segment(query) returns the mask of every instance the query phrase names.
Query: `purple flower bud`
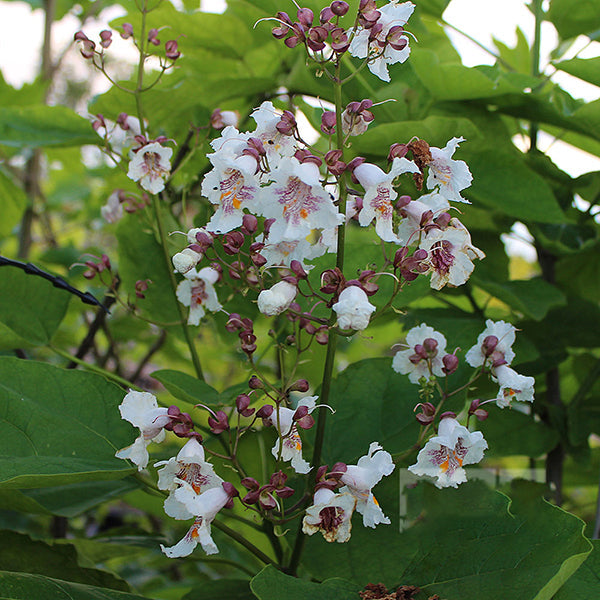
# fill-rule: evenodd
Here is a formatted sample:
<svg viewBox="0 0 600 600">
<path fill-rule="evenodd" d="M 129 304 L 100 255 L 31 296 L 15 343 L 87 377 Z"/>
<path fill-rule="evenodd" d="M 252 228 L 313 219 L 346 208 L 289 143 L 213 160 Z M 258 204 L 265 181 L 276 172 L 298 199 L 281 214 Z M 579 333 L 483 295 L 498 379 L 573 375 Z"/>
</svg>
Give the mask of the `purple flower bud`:
<svg viewBox="0 0 600 600">
<path fill-rule="evenodd" d="M 444 374 L 449 375 L 455 372 L 458 366 L 459 361 L 455 354 L 446 354 L 442 359 L 443 365 L 442 370 Z"/>
<path fill-rule="evenodd" d="M 405 156 L 409 151 L 409 147 L 404 144 L 395 143 L 390 146 L 390 149 L 388 155 L 388 161 L 392 162 L 394 158 L 401 158 Z"/>
<path fill-rule="evenodd" d="M 431 338 L 426 338 L 423 343 L 424 348 L 429 357 L 434 357 L 437 355 L 437 351 L 438 343 L 435 339 Z"/>
<path fill-rule="evenodd" d="M 248 408 L 250 403 L 250 397 L 245 394 L 241 394 L 236 399 L 236 406 L 237 410 L 241 415 L 245 417 L 249 417 L 253 415 L 256 409 L 252 408 Z"/>
<path fill-rule="evenodd" d="M 294 274 L 298 279 L 306 279 L 308 276 L 301 263 L 297 260 L 292 260 L 290 264 L 290 268 Z"/>
<path fill-rule="evenodd" d="M 242 225 L 243 227 L 249 235 L 253 234 L 257 230 L 258 222 L 257 218 L 253 215 L 249 214 L 244 214 L 242 221 Z"/>
<path fill-rule="evenodd" d="M 308 392 L 310 386 L 309 385 L 308 381 L 304 379 L 299 379 L 291 385 L 288 389 L 288 391 Z"/>
<path fill-rule="evenodd" d="M 124 23 L 122 26 L 122 30 L 123 30 L 120 34 L 120 36 L 124 39 L 128 39 L 128 38 L 133 36 L 133 28 L 132 24 L 128 23 Z"/>
<path fill-rule="evenodd" d="M 446 229 L 448 226 L 452 218 L 450 214 L 447 212 L 442 212 L 435 220 L 436 225 L 442 229 Z"/>
<path fill-rule="evenodd" d="M 499 341 L 497 337 L 493 335 L 488 335 L 483 341 L 482 345 L 482 349 L 484 356 L 489 357 L 494 352 L 497 345 Z"/>
<path fill-rule="evenodd" d="M 160 45 L 160 41 L 157 37 L 158 33 L 158 29 L 156 28 L 152 28 L 148 33 L 148 42 L 156 46 Z"/>
<path fill-rule="evenodd" d="M 100 44 L 103 48 L 107 48 L 111 45 L 112 41 L 112 32 L 109 30 L 104 30 L 100 32 L 100 40 L 101 38 Z"/>
<path fill-rule="evenodd" d="M 313 22 L 314 16 L 313 11 L 308 8 L 300 8 L 297 12 L 297 17 L 299 22 L 307 29 L 311 27 Z"/>
<path fill-rule="evenodd" d="M 253 390 L 260 389 L 264 389 L 265 386 L 263 382 L 255 375 L 253 375 L 250 379 L 248 383 L 248 387 Z"/>
<path fill-rule="evenodd" d="M 317 331 L 315 334 L 315 339 L 319 345 L 326 345 L 328 344 L 329 336 L 328 328 L 325 326 L 321 326 Z"/>
<path fill-rule="evenodd" d="M 251 477 L 246 477 L 241 480 L 241 485 L 250 490 L 258 490 L 260 486 L 257 480 Z"/>
<path fill-rule="evenodd" d="M 284 135 L 292 136 L 295 133 L 297 126 L 296 120 L 294 115 L 290 110 L 285 110 L 276 126 L 277 131 L 278 131 Z"/>
<path fill-rule="evenodd" d="M 224 411 L 219 410 L 215 414 L 216 418 L 210 416 L 208 419 L 208 424 L 210 428 L 211 432 L 217 435 L 229 429 L 228 417 Z"/>
<path fill-rule="evenodd" d="M 349 4 L 342 0 L 334 0 L 330 6 L 331 11 L 337 16 L 344 16 L 348 12 L 349 8 Z"/>
<path fill-rule="evenodd" d="M 324 134 L 328 135 L 332 135 L 335 133 L 336 121 L 336 116 L 335 112 L 331 111 L 326 111 L 322 113 L 321 120 L 321 130 Z"/>
<path fill-rule="evenodd" d="M 175 61 L 181 56 L 181 52 L 178 51 L 178 42 L 175 40 L 170 40 L 165 43 L 165 56 L 169 59 Z"/>
</svg>

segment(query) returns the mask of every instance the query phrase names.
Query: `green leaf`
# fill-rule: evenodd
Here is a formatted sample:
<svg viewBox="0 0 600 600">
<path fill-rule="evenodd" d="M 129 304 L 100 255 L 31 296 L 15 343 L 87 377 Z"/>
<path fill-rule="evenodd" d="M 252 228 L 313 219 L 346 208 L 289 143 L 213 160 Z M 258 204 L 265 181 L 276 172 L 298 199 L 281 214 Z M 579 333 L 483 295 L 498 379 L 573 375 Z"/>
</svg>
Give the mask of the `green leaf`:
<svg viewBox="0 0 600 600">
<path fill-rule="evenodd" d="M 134 479 L 129 477 L 124 479 L 115 481 L 88 481 L 69 485 L 44 488 L 22 490 L 10 489 L 0 489 L 0 509 L 11 510 L 39 514 L 51 514 L 70 518 L 78 515 L 108 500 L 118 497 L 135 489 L 141 485 Z"/>
<path fill-rule="evenodd" d="M 122 280 L 122 288 L 133 300 L 135 296 L 135 281 L 148 279 L 152 282 L 145 293 L 145 298 L 137 302 L 143 314 L 152 320 L 160 323 L 177 324 L 180 319 L 176 298 L 170 283 L 170 276 L 162 248 L 151 232 L 140 230 L 139 224 L 132 214 L 121 220 L 116 231 L 119 255 L 119 273 Z"/>
<path fill-rule="evenodd" d="M 575 573 L 564 585 L 553 598 L 553 600 L 575 600 L 590 599 L 597 596 L 600 584 L 600 540 L 590 540 L 594 548 L 590 555 Z"/>
<path fill-rule="evenodd" d="M 179 371 L 167 369 L 152 372 L 152 377 L 161 382 L 170 393 L 175 397 L 191 404 L 195 404 L 200 403 L 208 405 L 214 405 L 219 403 L 219 393 L 209 385 L 202 381 L 194 377 Z"/>
<path fill-rule="evenodd" d="M 564 216 L 549 186 L 543 178 L 527 167 L 519 156 L 487 148 L 471 154 L 465 146 L 466 160 L 473 175 L 473 184 L 466 192 L 469 198 L 516 219 L 524 221 L 536 221 L 544 223 L 557 223 L 564 220 Z"/>
<path fill-rule="evenodd" d="M 591 246 L 598 237 L 597 229 L 590 225 L 578 225 L 570 223 L 560 223 L 555 224 L 536 224 L 532 229 L 532 233 L 537 240 L 547 249 L 558 254 L 575 253 Z"/>
<path fill-rule="evenodd" d="M 493 296 L 501 300 L 518 313 L 538 321 L 544 318 L 550 309 L 566 305 L 566 298 L 563 293 L 554 286 L 540 278 L 506 281 L 500 283 L 495 281 L 484 280 L 474 276 L 471 281 Z"/>
<path fill-rule="evenodd" d="M 330 395 L 330 403 L 336 413 L 328 418 L 324 447 L 324 460 L 332 462 L 343 460 L 349 463 L 367 452 L 370 442 L 377 441 L 390 453 L 398 453 L 410 448 L 418 437 L 419 426 L 414 416 L 413 409 L 418 400 L 418 386 L 410 383 L 407 377 L 392 371 L 392 357 L 361 360 L 350 365 L 333 380 Z"/>
<path fill-rule="evenodd" d="M 77 551 L 72 545 L 62 544 L 51 544 L 41 541 L 34 541 L 26 535 L 11 531 L 0 531 L 0 563 L 5 571 L 34 574 L 64 579 L 71 582 L 80 583 L 124 591 L 129 591 L 129 587 L 125 581 L 106 571 L 81 567 Z"/>
<path fill-rule="evenodd" d="M 600 87 L 600 57 L 586 59 L 578 58 L 556 62 L 553 62 L 553 66 L 560 70 Z"/>
<path fill-rule="evenodd" d="M 545 423 L 534 420 L 533 416 L 522 413 L 516 410 L 502 409 L 489 405 L 485 407 L 490 413 L 489 418 L 477 425 L 484 435 L 490 449 L 486 453 L 487 457 L 519 455 L 527 456 L 535 458 L 541 456 L 552 449 L 558 444 L 560 437 L 557 431 L 549 427 Z"/>
<path fill-rule="evenodd" d="M 557 280 L 565 287 L 578 294 L 583 298 L 592 302 L 596 302 L 600 296 L 600 244 L 598 244 L 581 252 L 564 257 L 556 264 L 556 272 Z"/>
<path fill-rule="evenodd" d="M 71 484 L 80 482 L 119 479 L 131 473 L 132 469 L 126 461 L 114 457 L 116 451 L 133 443 L 136 434 L 132 426 L 121 419 L 118 408 L 125 394 L 122 389 L 95 374 L 57 368 L 51 365 L 0 356 L 0 412 L 3 416 L 0 426 L 0 437 L 3 441 L 3 450 L 0 456 L 0 486 L 21 489 Z"/>
<path fill-rule="evenodd" d="M 250 590 L 249 580 L 227 579 L 222 580 L 211 580 L 203 582 L 200 588 L 194 588 L 181 599 L 183 600 L 255 600 L 255 597 Z"/>
<path fill-rule="evenodd" d="M 597 35 L 597 30 L 600 29 L 600 2 L 597 0 L 581 0 L 577 2 L 573 2 L 570 0 L 552 0 L 547 15 L 547 19 L 553 23 L 558 31 L 561 38 L 566 39 L 582 34 L 587 35 Z"/>
<path fill-rule="evenodd" d="M 23 212 L 27 204 L 27 197 L 24 191 L 19 187 L 8 177 L 0 171 L 0 211 L 2 215 L 0 222 L 0 237 L 8 236 L 19 222 Z"/>
<path fill-rule="evenodd" d="M 21 573 L 13 573 L 5 571 L 0 571 L 0 599 L 5 600 L 31 600 L 35 599 L 46 600 L 148 600 L 141 596 L 114 590 L 60 580 L 33 574 Z"/>
<path fill-rule="evenodd" d="M 488 489 L 480 482 L 469 482 L 456 489 L 438 489 L 428 484 L 404 492 L 408 497 L 409 506 L 416 504 L 418 517 L 410 528 L 398 533 L 398 520 L 384 501 L 382 507 L 393 523 L 388 526 L 378 526 L 377 531 L 368 530 L 356 521 L 350 542 L 343 544 L 328 544 L 315 535 L 307 540 L 303 563 L 316 578 L 337 576 L 364 585 L 369 582 L 383 582 L 386 586 L 417 585 L 426 595 L 439 594 L 441 598 L 468 600 L 502 600 L 512 597 L 522 600 L 548 600 L 583 562 L 592 548 L 582 534 L 584 523 L 579 519 L 537 497 L 540 488 L 518 481 L 512 492 L 513 501 L 504 495 Z"/>
<path fill-rule="evenodd" d="M 65 291 L 54 287 L 50 282 L 42 278 L 26 273 L 19 269 L 9 266 L 0 268 L 0 349 L 9 349 L 45 345 L 49 343 L 65 315 L 71 295 Z"/>
<path fill-rule="evenodd" d="M 0 144 L 20 148 L 56 146 L 79 146 L 85 144 L 97 144 L 100 138 L 95 134 L 89 122 L 70 109 L 62 106 L 27 106 L 25 107 L 0 107 Z"/>
<path fill-rule="evenodd" d="M 446 8 L 450 2 L 450 0 L 419 0 L 418 5 L 418 10 L 436 17 L 441 17 Z"/>
<path fill-rule="evenodd" d="M 340 579 L 330 579 L 320 584 L 296 578 L 285 574 L 270 565 L 253 578 L 250 585 L 252 591 L 259 600 L 280 600 L 284 598 L 288 600 L 356 600 L 361 587 L 351 582 Z"/>
</svg>

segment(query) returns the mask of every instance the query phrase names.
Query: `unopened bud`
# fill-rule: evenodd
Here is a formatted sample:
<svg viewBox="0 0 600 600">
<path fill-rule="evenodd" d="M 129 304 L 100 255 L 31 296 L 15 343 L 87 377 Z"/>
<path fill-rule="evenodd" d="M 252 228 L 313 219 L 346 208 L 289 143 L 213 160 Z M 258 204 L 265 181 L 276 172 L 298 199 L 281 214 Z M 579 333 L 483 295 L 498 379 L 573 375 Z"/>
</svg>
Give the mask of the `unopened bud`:
<svg viewBox="0 0 600 600">
<path fill-rule="evenodd" d="M 444 374 L 449 375 L 455 372 L 458 366 L 459 361 L 455 354 L 447 354 L 442 357 L 443 366 L 442 370 Z"/>
<path fill-rule="evenodd" d="M 300 379 L 293 383 L 288 389 L 288 391 L 308 392 L 310 386 L 309 385 L 308 381 L 304 379 Z"/>
<path fill-rule="evenodd" d="M 253 375 L 250 379 L 248 383 L 249 388 L 254 390 L 259 389 L 264 389 L 265 386 L 263 382 L 255 375 Z"/>
</svg>

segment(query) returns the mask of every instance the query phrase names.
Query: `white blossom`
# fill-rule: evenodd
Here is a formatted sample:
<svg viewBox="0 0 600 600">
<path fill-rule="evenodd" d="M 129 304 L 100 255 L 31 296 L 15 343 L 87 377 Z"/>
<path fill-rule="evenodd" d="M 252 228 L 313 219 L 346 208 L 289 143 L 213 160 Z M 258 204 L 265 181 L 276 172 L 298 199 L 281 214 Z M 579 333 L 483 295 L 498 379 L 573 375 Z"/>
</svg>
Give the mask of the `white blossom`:
<svg viewBox="0 0 600 600">
<path fill-rule="evenodd" d="M 312 535 L 320 530 L 326 541 L 343 543 L 350 539 L 351 529 L 351 517 L 357 502 L 351 493 L 335 493 L 329 489 L 321 488 L 314 495 L 312 505 L 306 509 L 302 530 L 305 534 Z"/>
<path fill-rule="evenodd" d="M 219 302 L 214 286 L 219 277 L 219 272 L 210 267 L 205 267 L 198 272 L 191 270 L 186 274 L 186 278 L 179 283 L 176 291 L 177 299 L 185 306 L 190 307 L 188 322 L 189 325 L 199 325 L 200 319 L 205 315 L 205 311 L 218 312 L 223 307 Z"/>
<path fill-rule="evenodd" d="M 250 134 L 252 137 L 260 139 L 266 152 L 269 165 L 272 170 L 277 168 L 282 158 L 293 156 L 296 148 L 295 141 L 293 136 L 283 134 L 277 130 L 276 126 L 280 121 L 283 112 L 276 110 L 271 101 L 264 101 L 259 108 L 254 110 L 251 116 L 255 121 L 257 125 L 255 131 Z"/>
<path fill-rule="evenodd" d="M 368 453 L 359 459 L 357 465 L 348 465 L 346 470 L 341 477 L 341 482 L 346 485 L 340 489 L 341 493 L 347 492 L 353 495 L 357 502 L 356 511 L 363 515 L 363 526 L 375 528 L 378 523 L 390 524 L 390 520 L 384 514 L 373 494 L 372 489 L 383 477 L 391 474 L 395 467 L 390 454 L 383 449 L 376 441 L 370 444 Z"/>
<path fill-rule="evenodd" d="M 340 294 L 338 300 L 332 307 L 337 315 L 337 324 L 342 329 L 352 329 L 358 331 L 366 329 L 369 323 L 371 314 L 377 309 L 368 300 L 368 296 L 360 287 L 352 285 L 344 289 Z"/>
<path fill-rule="evenodd" d="M 129 164 L 128 177 L 134 181 L 138 181 L 143 189 L 153 194 L 157 194 L 163 190 L 165 186 L 165 180 L 168 176 L 171 168 L 170 161 L 173 151 L 171 148 L 163 147 L 159 142 L 152 142 L 139 148 L 134 154 Z"/>
<path fill-rule="evenodd" d="M 119 191 L 114 191 L 107 200 L 106 204 L 102 206 L 100 210 L 103 218 L 109 223 L 113 224 L 119 221 L 122 217 L 124 212 L 119 197 Z"/>
<path fill-rule="evenodd" d="M 176 271 L 183 275 L 185 275 L 194 269 L 203 256 L 190 248 L 185 248 L 180 252 L 175 254 L 172 258 L 173 265 Z"/>
<path fill-rule="evenodd" d="M 516 329 L 512 324 L 502 321 L 495 321 L 487 319 L 485 330 L 478 336 L 476 344 L 469 349 L 465 356 L 466 362 L 471 366 L 476 368 L 482 366 L 488 358 L 485 353 L 484 344 L 484 340 L 492 336 L 498 340 L 493 352 L 502 354 L 507 364 L 511 364 L 515 356 L 512 346 L 514 344 L 516 336 Z"/>
<path fill-rule="evenodd" d="M 376 165 L 365 162 L 354 169 L 354 175 L 365 190 L 363 201 L 363 206 L 358 216 L 360 226 L 368 226 L 374 218 L 376 222 L 376 232 L 383 241 L 397 242 L 398 238 L 393 231 L 393 217 L 394 209 L 392 202 L 399 196 L 393 187 L 393 180 L 401 174 L 409 172 L 420 172 L 415 163 L 404 158 L 395 158 L 389 173 L 386 173 Z"/>
<path fill-rule="evenodd" d="M 117 458 L 128 459 L 138 466 L 138 470 L 142 470 L 147 466 L 149 458 L 147 447 L 152 441 L 161 442 L 165 438 L 164 427 L 171 420 L 167 413 L 168 409 L 164 407 L 158 407 L 157 399 L 153 394 L 146 392 L 139 392 L 130 390 L 119 407 L 121 417 L 129 422 L 140 430 L 140 434 L 133 444 L 118 451 L 114 454 Z"/>
<path fill-rule="evenodd" d="M 381 15 L 378 21 L 383 27 L 374 40 L 370 40 L 370 30 L 359 26 L 354 32 L 350 31 L 353 36 L 349 49 L 351 55 L 358 58 L 368 58 L 368 67 L 371 72 L 382 80 L 387 82 L 391 81 L 387 66 L 406 61 L 410 53 L 408 42 L 402 50 L 396 50 L 385 41 L 391 28 L 395 26 L 404 26 L 414 11 L 415 5 L 410 2 L 398 3 L 398 0 L 393 0 L 386 5 L 378 9 Z M 408 41 L 408 36 L 401 36 Z"/>
<path fill-rule="evenodd" d="M 409 330 L 406 337 L 406 342 L 408 349 L 398 351 L 395 355 L 392 364 L 393 370 L 401 374 L 408 374 L 410 381 L 416 385 L 423 376 L 429 381 L 432 374 L 440 377 L 444 375 L 442 358 L 446 353 L 446 347 L 447 341 L 443 334 L 435 331 L 432 327 L 422 324 Z M 428 352 L 424 345 L 426 339 L 434 340 L 437 344 L 432 352 Z"/>
<path fill-rule="evenodd" d="M 295 299 L 297 292 L 297 287 L 294 285 L 285 281 L 280 281 L 268 289 L 261 291 L 258 297 L 258 307 L 260 312 L 268 316 L 272 316 L 280 314 L 286 310 Z"/>
<path fill-rule="evenodd" d="M 511 405 L 511 401 L 522 401 L 533 402 L 534 398 L 534 388 L 535 380 L 533 377 L 521 375 L 505 364 L 492 368 L 493 378 L 500 386 L 496 399 L 496 403 L 501 409 Z"/>
<path fill-rule="evenodd" d="M 438 188 L 440 194 L 451 201 L 464 202 L 468 203 L 468 201 L 460 195 L 460 191 L 470 186 L 472 180 L 472 176 L 467 165 L 464 161 L 458 161 L 451 158 L 460 142 L 464 141 L 463 137 L 457 138 L 456 137 L 451 139 L 443 149 L 434 147 L 430 147 L 432 157 L 432 161 L 428 164 L 429 169 L 429 173 L 426 184 L 429 189 L 433 189 Z"/>
<path fill-rule="evenodd" d="M 424 475 L 437 478 L 435 484 L 437 488 L 456 487 L 467 480 L 466 473 L 462 465 L 478 463 L 483 457 L 484 450 L 489 446 L 480 431 L 471 432 L 465 427 L 459 424 L 457 420 L 451 417 L 445 417 L 440 422 L 437 436 L 431 438 L 418 454 L 417 463 L 407 469 L 419 477 Z"/>
</svg>

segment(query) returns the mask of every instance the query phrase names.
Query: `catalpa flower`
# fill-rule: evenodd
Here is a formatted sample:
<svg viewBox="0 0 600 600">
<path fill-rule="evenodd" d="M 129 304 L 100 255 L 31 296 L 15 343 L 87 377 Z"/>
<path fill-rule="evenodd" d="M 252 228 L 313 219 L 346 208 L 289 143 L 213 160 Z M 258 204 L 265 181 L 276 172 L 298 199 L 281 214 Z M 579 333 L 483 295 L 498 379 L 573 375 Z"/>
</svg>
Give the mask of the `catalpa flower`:
<svg viewBox="0 0 600 600">
<path fill-rule="evenodd" d="M 511 368 L 506 365 L 501 365 L 492 368 L 493 380 L 497 382 L 500 386 L 498 394 L 496 398 L 496 403 L 501 409 L 511 405 L 511 401 L 524 401 L 533 402 L 534 398 L 534 389 L 535 379 L 532 377 L 520 375 Z"/>
<path fill-rule="evenodd" d="M 395 158 L 389 173 L 386 173 L 376 165 L 368 163 L 361 164 L 354 169 L 354 175 L 365 190 L 363 201 L 363 206 L 358 216 L 359 224 L 363 226 L 368 226 L 375 217 L 376 223 L 376 232 L 383 241 L 397 242 L 398 238 L 393 231 L 393 215 L 394 209 L 392 202 L 399 196 L 393 187 L 393 180 L 401 174 L 409 172 L 419 172 L 417 165 L 404 158 Z"/>
<path fill-rule="evenodd" d="M 456 287 L 466 283 L 474 269 L 473 259 L 484 259 L 486 254 L 473 245 L 469 232 L 458 219 L 452 218 L 448 226 L 444 229 L 433 228 L 422 237 L 420 247 L 429 253 L 428 261 L 432 275 L 430 285 L 433 289 L 440 290 L 446 285 Z"/>
<path fill-rule="evenodd" d="M 294 300 L 298 291 L 296 286 L 285 281 L 281 281 L 273 285 L 271 289 L 262 290 L 259 295 L 257 300 L 259 311 L 268 316 L 272 316 L 280 314 L 286 310 Z"/>
<path fill-rule="evenodd" d="M 471 432 L 465 427 L 459 424 L 457 420 L 451 417 L 444 417 L 440 422 L 437 436 L 431 438 L 418 454 L 417 463 L 407 469 L 419 477 L 424 475 L 437 478 L 435 484 L 437 488 L 456 487 L 467 480 L 466 473 L 462 465 L 478 463 L 483 457 L 484 450 L 489 447 L 480 431 Z"/>
<path fill-rule="evenodd" d="M 139 181 L 141 187 L 152 194 L 157 194 L 165 189 L 165 180 L 168 176 L 171 168 L 170 161 L 173 151 L 171 148 L 163 147 L 159 142 L 151 142 L 134 151 L 134 155 L 129 164 L 128 177 L 134 181 Z"/>
<path fill-rule="evenodd" d="M 469 202 L 460 195 L 460 191 L 470 186 L 472 180 L 472 176 L 467 165 L 464 161 L 458 161 L 451 158 L 460 142 L 464 141 L 463 137 L 457 138 L 456 137 L 451 139 L 443 149 L 434 147 L 430 147 L 431 154 L 433 159 L 428 165 L 429 169 L 429 173 L 426 184 L 429 189 L 433 189 L 438 188 L 440 194 L 451 201 L 464 202 Z"/>
<path fill-rule="evenodd" d="M 351 517 L 355 507 L 356 501 L 352 494 L 348 493 L 337 494 L 326 488 L 320 488 L 314 495 L 312 505 L 306 509 L 302 530 L 305 534 L 312 535 L 320 530 L 326 541 L 343 543 L 350 539 L 351 531 Z"/>
<path fill-rule="evenodd" d="M 479 335 L 475 345 L 469 349 L 465 356 L 466 362 L 471 366 L 476 368 L 484 365 L 489 359 L 492 363 L 499 360 L 503 360 L 506 364 L 510 364 L 513 360 L 515 356 L 512 346 L 514 344 L 516 336 L 516 329 L 512 324 L 501 321 L 494 322 L 490 318 L 486 322 L 486 329 Z"/>
<path fill-rule="evenodd" d="M 382 80 L 387 82 L 391 81 L 387 66 L 405 62 L 410 54 L 410 49 L 407 36 L 403 34 L 403 27 L 413 13 L 415 5 L 410 2 L 398 3 L 397 0 L 392 0 L 390 3 L 377 10 L 382 14 L 374 26 L 377 32 L 359 26 L 354 32 L 350 31 L 352 38 L 349 49 L 351 55 L 361 59 L 368 58 L 368 67 L 371 72 Z"/>
<path fill-rule="evenodd" d="M 401 374 L 408 374 L 410 381 L 417 385 L 422 376 L 429 380 L 432 375 L 444 376 L 442 359 L 446 352 L 446 337 L 426 324 L 422 324 L 409 330 L 406 337 L 406 342 L 408 349 L 399 351 L 395 354 L 392 364 L 393 370 Z"/>
<path fill-rule="evenodd" d="M 263 216 L 276 219 L 269 230 L 269 243 L 275 243 L 305 239 L 313 229 L 325 229 L 337 227 L 345 219 L 337 210 L 330 195 L 320 184 L 318 166 L 312 162 L 301 163 L 295 158 L 284 158 L 272 174 L 275 182 L 263 189 L 262 212 Z"/>
<path fill-rule="evenodd" d="M 210 202 L 219 206 L 206 227 L 207 231 L 222 234 L 241 226 L 244 214 L 244 208 L 254 213 L 257 209 L 258 197 L 260 188 L 255 177 L 257 166 L 256 160 L 253 156 L 245 155 L 238 156 L 232 155 L 228 152 L 216 153 L 208 155 L 214 167 L 205 177 L 202 183 L 202 194 L 208 198 Z"/>
<path fill-rule="evenodd" d="M 390 520 L 384 514 L 373 494 L 372 489 L 383 477 L 391 474 L 395 467 L 390 454 L 382 449 L 377 442 L 370 443 L 368 454 L 360 458 L 357 465 L 349 465 L 339 480 L 346 485 L 340 489 L 341 493 L 349 492 L 356 500 L 356 511 L 363 515 L 363 526 L 375 528 L 378 523 L 390 524 Z"/>
<path fill-rule="evenodd" d="M 402 209 L 406 216 L 402 220 L 398 228 L 397 241 L 403 245 L 409 245 L 418 242 L 419 238 L 417 234 L 422 228 L 422 216 L 430 210 L 433 220 L 442 213 L 446 212 L 450 207 L 448 200 L 437 192 L 421 196 L 418 200 L 411 201 Z"/>
<path fill-rule="evenodd" d="M 149 458 L 147 447 L 151 442 L 163 442 L 165 435 L 164 428 L 170 421 L 167 407 L 158 407 L 157 399 L 153 394 L 146 392 L 139 392 L 130 390 L 119 407 L 121 417 L 129 422 L 140 430 L 140 434 L 133 444 L 116 452 L 115 457 L 123 459 L 128 459 L 138 466 L 138 470 L 142 470 L 147 466 Z"/>
<path fill-rule="evenodd" d="M 199 542 L 207 555 L 218 553 L 218 548 L 212 539 L 210 526 L 217 514 L 222 508 L 232 506 L 234 496 L 238 494 L 232 484 L 225 482 L 219 486 L 209 489 L 200 494 L 196 494 L 192 487 L 184 482 L 174 493 L 176 500 L 183 504 L 189 512 L 197 517 L 192 526 L 183 539 L 170 548 L 161 545 L 161 549 L 168 557 L 173 558 L 188 556 L 194 550 Z"/>
<path fill-rule="evenodd" d="M 277 460 L 281 455 L 281 460 L 285 462 L 290 461 L 291 465 L 297 473 L 304 474 L 310 472 L 310 464 L 302 458 L 302 443 L 294 417 L 298 408 L 303 406 L 307 408 L 309 415 L 316 407 L 317 396 L 302 398 L 298 403 L 296 410 L 283 407 L 279 407 L 264 421 L 277 429 L 279 436 L 272 450 L 273 455 Z"/>
<path fill-rule="evenodd" d="M 197 272 L 193 268 L 185 274 L 186 279 L 180 282 L 176 291 L 177 299 L 185 306 L 190 307 L 188 322 L 189 325 L 199 325 L 200 320 L 205 314 L 206 310 L 213 312 L 218 312 L 222 307 L 218 300 L 214 285 L 219 279 L 219 272 L 210 267 L 206 267 Z"/>
<path fill-rule="evenodd" d="M 340 294 L 338 300 L 331 308 L 337 313 L 337 324 L 342 329 L 352 329 L 358 331 L 366 329 L 369 323 L 371 314 L 377 309 L 368 300 L 367 295 L 362 288 L 352 285 L 345 288 Z"/>
<path fill-rule="evenodd" d="M 196 494 L 200 494 L 206 490 L 221 486 L 223 480 L 215 473 L 212 465 L 205 461 L 204 447 L 194 438 L 190 438 L 188 442 L 182 447 L 178 454 L 167 461 L 162 461 L 155 463 L 155 467 L 162 467 L 158 472 L 158 480 L 157 487 L 162 490 L 169 490 L 171 493 L 164 503 L 164 509 L 167 515 L 173 518 L 182 520 L 192 518 L 192 514 L 187 509 L 184 504 L 177 499 L 174 493 L 183 483 L 189 484 Z"/>
<path fill-rule="evenodd" d="M 260 139 L 266 152 L 269 163 L 272 170 L 277 168 L 283 157 L 293 157 L 296 148 L 293 136 L 283 134 L 277 129 L 277 125 L 280 121 L 282 115 L 282 111 L 278 111 L 270 101 L 264 101 L 259 108 L 254 110 L 251 116 L 255 121 L 257 125 L 256 130 L 252 133 L 252 137 Z"/>
</svg>

